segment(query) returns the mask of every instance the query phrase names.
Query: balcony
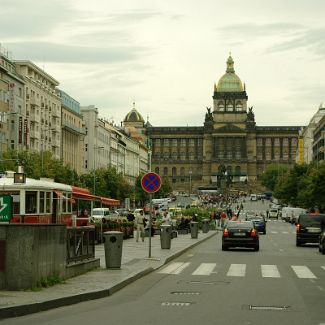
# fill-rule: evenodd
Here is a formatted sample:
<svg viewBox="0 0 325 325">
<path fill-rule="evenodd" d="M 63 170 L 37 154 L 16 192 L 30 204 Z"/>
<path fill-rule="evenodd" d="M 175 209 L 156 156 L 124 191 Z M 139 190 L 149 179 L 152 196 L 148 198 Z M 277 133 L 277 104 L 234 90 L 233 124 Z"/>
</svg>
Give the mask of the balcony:
<svg viewBox="0 0 325 325">
<path fill-rule="evenodd" d="M 61 114 L 60 109 L 52 109 L 52 117 L 55 118 L 60 118 L 61 116 Z"/>
<path fill-rule="evenodd" d="M 52 147 L 56 148 L 60 147 L 60 140 L 57 139 L 53 137 L 52 140 L 51 144 L 52 146 Z"/>
<path fill-rule="evenodd" d="M 29 132 L 29 137 L 32 139 L 40 139 L 40 132 L 35 130 L 36 129 L 31 129 Z"/>
<path fill-rule="evenodd" d="M 33 106 L 38 106 L 39 108 L 39 104 L 38 101 L 34 98 L 36 97 L 31 97 L 29 101 L 30 105 Z"/>
<path fill-rule="evenodd" d="M 85 133 L 85 132 L 84 128 L 80 128 L 66 121 L 62 121 L 62 128 L 66 130 L 71 133 L 78 135 L 84 135 Z"/>
</svg>

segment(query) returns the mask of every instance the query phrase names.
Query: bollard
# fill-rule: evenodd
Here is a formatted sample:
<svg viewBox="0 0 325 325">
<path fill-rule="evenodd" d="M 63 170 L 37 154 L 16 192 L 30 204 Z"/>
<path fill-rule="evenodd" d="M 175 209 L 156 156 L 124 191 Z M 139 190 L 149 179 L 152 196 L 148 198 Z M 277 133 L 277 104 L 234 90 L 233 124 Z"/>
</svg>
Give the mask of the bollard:
<svg viewBox="0 0 325 325">
<path fill-rule="evenodd" d="M 208 233 L 209 229 L 209 220 L 207 219 L 203 219 L 202 222 L 202 232 L 204 233 Z"/>
<path fill-rule="evenodd" d="M 172 229 L 171 225 L 161 225 L 160 228 L 160 236 L 161 248 L 164 249 L 170 249 L 171 247 Z"/>
<path fill-rule="evenodd" d="M 123 232 L 115 231 L 107 231 L 109 232 L 104 232 L 103 234 L 105 241 L 104 245 L 105 251 L 105 257 L 106 267 L 107 269 L 112 268 L 116 269 L 117 268 L 121 268 L 122 251 L 123 241 Z"/>
<path fill-rule="evenodd" d="M 192 221 L 190 222 L 191 238 L 198 238 L 198 222 Z"/>
</svg>

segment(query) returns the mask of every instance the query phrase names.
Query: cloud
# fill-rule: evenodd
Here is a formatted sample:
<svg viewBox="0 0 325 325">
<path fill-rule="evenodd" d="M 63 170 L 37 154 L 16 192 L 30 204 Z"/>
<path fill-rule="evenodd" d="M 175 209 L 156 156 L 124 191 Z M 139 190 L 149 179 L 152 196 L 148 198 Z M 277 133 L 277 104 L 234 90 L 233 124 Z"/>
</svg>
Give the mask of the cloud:
<svg viewBox="0 0 325 325">
<path fill-rule="evenodd" d="M 316 54 L 321 56 L 325 56 L 325 40 L 324 36 L 325 32 L 325 28 L 320 28 L 318 29 L 310 29 L 304 32 L 300 35 L 289 40 L 281 42 L 269 48 L 269 51 L 274 52 L 280 52 L 299 49 L 303 48 L 304 49 L 312 50 Z"/>
<path fill-rule="evenodd" d="M 146 51 L 145 47 L 131 45 L 115 46 L 99 47 L 75 46 L 45 42 L 20 42 L 18 43 L 6 43 L 5 46 L 15 53 L 14 58 L 17 59 L 27 59 L 33 61 L 65 63 L 81 63 L 94 64 L 111 63 L 136 60 L 143 55 Z"/>
<path fill-rule="evenodd" d="M 4 39 L 9 39 L 13 37 L 20 38 L 27 36 L 30 38 L 34 36 L 45 36 L 52 32 L 60 23 L 70 19 L 73 16 L 75 20 L 80 14 L 77 10 L 70 8 L 67 2 L 63 0 L 39 1 L 32 0 L 28 1 L 22 0 L 1 0 L 0 21 L 0 37 Z"/>
</svg>

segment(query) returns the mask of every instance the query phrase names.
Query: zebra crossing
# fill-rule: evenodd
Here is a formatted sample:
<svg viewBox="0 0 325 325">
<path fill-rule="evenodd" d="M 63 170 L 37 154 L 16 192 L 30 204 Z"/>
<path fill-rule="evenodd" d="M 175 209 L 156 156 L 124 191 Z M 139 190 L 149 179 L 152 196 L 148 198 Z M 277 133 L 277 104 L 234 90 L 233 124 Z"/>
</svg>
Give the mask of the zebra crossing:
<svg viewBox="0 0 325 325">
<path fill-rule="evenodd" d="M 325 266 L 313 267 L 313 270 L 306 266 L 302 265 L 290 265 L 289 268 L 293 275 L 300 279 L 316 279 L 325 276 Z M 201 263 L 190 275 L 197 276 L 208 276 L 214 274 L 221 274 L 220 268 L 221 264 L 213 263 Z M 156 272 L 162 274 L 170 274 L 179 275 L 187 269 L 193 264 L 189 262 L 172 262 L 166 266 Z M 259 266 L 259 271 L 262 278 L 281 278 L 282 276 L 280 271 L 277 265 L 270 265 L 264 264 Z M 248 273 L 246 264 L 230 264 L 227 268 L 225 275 L 228 277 L 245 277 Z"/>
</svg>

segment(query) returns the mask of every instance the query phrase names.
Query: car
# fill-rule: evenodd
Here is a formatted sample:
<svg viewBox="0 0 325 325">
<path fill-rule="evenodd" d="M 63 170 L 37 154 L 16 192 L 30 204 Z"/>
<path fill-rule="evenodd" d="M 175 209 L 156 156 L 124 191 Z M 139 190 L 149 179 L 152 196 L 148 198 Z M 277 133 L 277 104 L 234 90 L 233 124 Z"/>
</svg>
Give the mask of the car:
<svg viewBox="0 0 325 325">
<path fill-rule="evenodd" d="M 324 224 L 325 220 L 325 214 L 302 214 L 298 217 L 298 221 L 296 225 L 296 246 L 300 246 L 307 243 L 319 243 L 319 238 L 321 234 L 321 225 Z"/>
<path fill-rule="evenodd" d="M 325 252 L 325 229 L 323 226 L 323 229 L 319 237 L 319 252 L 321 252 L 324 256 Z"/>
<path fill-rule="evenodd" d="M 258 232 L 263 232 L 261 233 L 266 234 L 266 220 L 261 216 L 255 216 L 250 218 L 246 220 L 248 220 L 252 221 L 255 227 Z"/>
<path fill-rule="evenodd" d="M 252 221 L 229 221 L 225 227 L 223 231 L 222 240 L 222 249 L 223 251 L 227 250 L 231 247 L 236 248 L 234 247 L 239 247 L 252 248 L 256 251 L 260 250 L 259 249 L 259 234 Z"/>
<path fill-rule="evenodd" d="M 273 218 L 278 219 L 279 213 L 279 212 L 278 208 L 271 208 L 269 212 L 269 219 Z"/>
<path fill-rule="evenodd" d="M 250 196 L 250 200 L 253 201 L 257 201 L 257 195 L 255 194 L 251 194 Z"/>
</svg>

